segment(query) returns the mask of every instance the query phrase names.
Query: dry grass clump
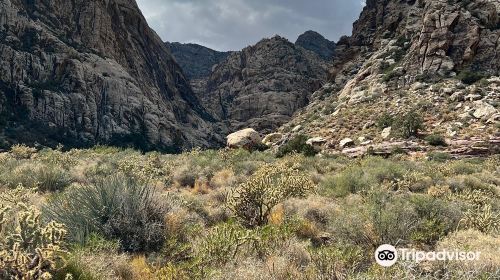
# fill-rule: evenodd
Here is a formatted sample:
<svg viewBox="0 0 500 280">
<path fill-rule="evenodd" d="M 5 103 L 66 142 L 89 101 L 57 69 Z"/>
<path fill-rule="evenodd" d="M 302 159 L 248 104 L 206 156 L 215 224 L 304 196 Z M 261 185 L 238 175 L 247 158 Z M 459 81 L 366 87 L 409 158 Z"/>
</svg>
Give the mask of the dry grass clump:
<svg viewBox="0 0 500 280">
<path fill-rule="evenodd" d="M 500 276 L 500 256 L 498 253 L 498 248 L 500 248 L 500 237 L 497 235 L 490 235 L 474 230 L 466 230 L 460 231 L 451 234 L 438 243 L 437 248 L 439 250 L 457 250 L 469 252 L 481 252 L 480 254 L 479 261 L 473 262 L 452 262 L 448 264 L 448 269 L 453 270 L 475 271 L 477 273 L 495 273 Z"/>
</svg>

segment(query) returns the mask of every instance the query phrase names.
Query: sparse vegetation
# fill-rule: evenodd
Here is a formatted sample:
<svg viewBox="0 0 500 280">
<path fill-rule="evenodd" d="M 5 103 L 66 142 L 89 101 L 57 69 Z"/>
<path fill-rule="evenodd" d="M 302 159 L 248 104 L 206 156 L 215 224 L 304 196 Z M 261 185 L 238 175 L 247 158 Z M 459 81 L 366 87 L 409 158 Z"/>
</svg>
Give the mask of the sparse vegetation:
<svg viewBox="0 0 500 280">
<path fill-rule="evenodd" d="M 392 126 L 394 122 L 394 117 L 391 115 L 387 113 L 385 113 L 377 119 L 376 124 L 379 129 L 383 129 Z"/>
<path fill-rule="evenodd" d="M 479 243 L 467 238 L 472 232 L 490 245 L 498 243 L 499 223 L 499 158 L 458 160 L 417 159 L 404 155 L 386 159 L 372 156 L 361 159 L 338 157 L 309 158 L 299 153 L 277 158 L 270 152 L 249 152 L 244 150 L 192 151 L 177 155 L 154 153 L 144 154 L 131 150 L 100 147 L 87 150 L 58 151 L 44 150 L 31 154 L 29 158 L 17 156 L 12 152 L 0 154 L 1 169 L 0 194 L 0 271 L 2 277 L 27 270 L 26 265 L 16 266 L 6 263 L 15 251 L 11 240 L 20 236 L 15 232 L 27 227 L 41 238 L 18 252 L 32 261 L 40 252 L 45 257 L 42 267 L 36 267 L 31 273 L 63 279 L 70 275 L 75 279 L 210 279 L 329 279 L 340 276 L 355 279 L 379 279 L 383 275 L 419 278 L 430 273 L 445 273 L 459 279 L 467 279 L 467 268 L 437 261 L 429 267 L 414 263 L 411 269 L 400 263 L 382 273 L 372 257 L 373 250 L 382 243 L 397 243 L 399 247 L 437 249 L 443 246 L 481 248 L 487 255 L 496 255 Z M 12 186 L 20 166 L 61 168 L 72 180 L 72 185 L 66 187 L 41 189 L 39 184 Z M 480 262 L 485 265 L 479 270 L 483 276 L 496 278 L 494 267 L 499 265 L 498 258 L 491 257 Z"/>
<path fill-rule="evenodd" d="M 317 154 L 317 151 L 311 146 L 305 143 L 308 139 L 308 137 L 304 135 L 297 135 L 287 143 L 284 146 L 280 147 L 280 148 L 277 154 L 278 157 L 283 157 L 290 154 L 295 153 L 301 153 L 305 155 L 306 156 L 313 156 Z"/>
<path fill-rule="evenodd" d="M 425 139 L 429 145 L 436 146 L 445 146 L 447 145 L 445 139 L 442 135 L 438 134 L 430 134 L 432 135 L 428 135 Z"/>
<path fill-rule="evenodd" d="M 480 73 L 467 70 L 464 70 L 457 75 L 457 79 L 461 80 L 464 83 L 470 85 L 475 83 L 479 81 L 485 77 L 484 75 Z"/>
<path fill-rule="evenodd" d="M 423 128 L 423 119 L 421 115 L 417 112 L 412 110 L 405 114 L 399 116 L 395 119 L 394 124 L 395 128 L 402 137 L 407 138 L 418 136 L 419 131 Z"/>
</svg>

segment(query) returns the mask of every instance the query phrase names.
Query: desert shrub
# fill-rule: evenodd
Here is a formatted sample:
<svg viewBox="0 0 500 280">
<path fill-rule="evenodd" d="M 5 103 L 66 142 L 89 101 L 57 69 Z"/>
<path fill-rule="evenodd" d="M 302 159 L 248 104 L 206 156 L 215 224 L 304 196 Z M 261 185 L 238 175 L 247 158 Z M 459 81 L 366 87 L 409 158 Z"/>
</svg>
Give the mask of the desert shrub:
<svg viewBox="0 0 500 280">
<path fill-rule="evenodd" d="M 368 189 L 372 185 L 368 178 L 364 176 L 365 172 L 360 168 L 352 167 L 345 170 L 338 174 L 331 176 L 326 177 L 322 182 L 320 186 L 325 191 L 327 195 L 331 195 L 337 197 L 343 197 L 351 193 L 357 193 L 364 190 Z"/>
<path fill-rule="evenodd" d="M 500 231 L 500 214 L 496 211 L 492 210 L 492 206 L 488 204 L 481 206 L 476 206 L 470 209 L 465 213 L 463 218 L 460 222 L 462 227 L 466 229 L 475 229 L 485 233 L 491 233 L 498 234 Z"/>
<path fill-rule="evenodd" d="M 401 137 L 408 138 L 414 136 L 418 136 L 419 131 L 423 128 L 423 119 L 420 114 L 415 111 L 411 111 L 403 115 L 400 115 L 395 119 L 394 124 L 395 129 Z"/>
<path fill-rule="evenodd" d="M 61 167 L 56 165 L 44 165 L 40 163 L 36 163 L 32 164 L 22 164 L 14 167 L 10 170 L 4 173 L 0 179 L 0 183 L 11 188 L 15 188 L 19 185 L 29 188 L 38 188 L 41 192 L 53 191 L 61 191 L 72 183 L 73 179 L 68 172 Z"/>
<path fill-rule="evenodd" d="M 304 135 L 297 135 L 292 139 L 284 145 L 279 148 L 277 155 L 277 157 L 283 157 L 286 155 L 294 153 L 301 153 L 305 155 L 306 156 L 313 156 L 317 154 L 317 151 L 311 146 L 305 143 L 308 139 L 308 137 Z"/>
<path fill-rule="evenodd" d="M 404 245 L 413 242 L 432 245 L 457 227 L 462 216 L 459 207 L 449 202 L 439 200 L 423 195 L 396 195 L 382 191 L 376 191 L 368 194 L 365 198 L 343 204 L 342 209 L 334 215 L 330 225 L 332 234 L 338 240 L 345 243 L 361 246 L 368 249 L 370 246 L 375 248 L 381 244 L 399 244 Z"/>
<path fill-rule="evenodd" d="M 461 218 L 462 214 L 459 207 L 445 200 L 437 199 L 424 195 L 413 195 L 410 199 L 412 205 L 419 218 L 417 224 L 410 237 L 411 240 L 422 244 L 433 245 L 438 241 L 456 229 Z"/>
<path fill-rule="evenodd" d="M 118 176 L 99 179 L 88 185 L 76 186 L 57 196 L 48 203 L 44 210 L 47 217 L 63 223 L 67 226 L 71 240 L 84 245 L 90 233 L 96 233 L 109 238 L 119 240 L 122 250 L 131 252 L 152 251 L 159 250 L 164 242 L 164 232 L 165 228 L 164 217 L 168 210 L 157 198 L 155 188 L 140 184 L 136 181 Z"/>
<path fill-rule="evenodd" d="M 481 252 L 480 258 L 472 262 L 449 262 L 445 268 L 451 275 L 454 271 L 463 273 L 463 277 L 450 277 L 450 279 L 497 279 L 500 275 L 499 266 L 500 268 L 500 254 L 498 254 L 498 248 L 500 248 L 500 237 L 493 235 L 489 235 L 476 230 L 460 230 L 449 235 L 437 244 L 436 250 L 446 250 L 451 251 L 456 250 L 470 252 Z M 468 271 L 470 275 L 466 275 Z M 438 266 L 438 269 L 443 268 Z"/>
<path fill-rule="evenodd" d="M 309 251 L 311 258 L 311 266 L 306 270 L 307 275 L 311 275 L 313 279 L 336 279 L 344 277 L 358 270 L 366 260 L 365 259 L 362 248 L 353 245 L 345 244 L 339 245 L 335 243 L 335 246 L 331 246 L 316 248 L 311 248 Z"/>
<path fill-rule="evenodd" d="M 117 165 L 118 170 L 122 172 L 129 177 L 133 178 L 143 183 L 156 179 L 160 178 L 165 175 L 165 173 L 162 167 L 162 163 L 160 159 L 159 154 L 155 153 L 150 153 L 146 155 L 135 154 L 126 157 L 120 160 L 118 160 Z"/>
<path fill-rule="evenodd" d="M 64 249 L 65 245 L 63 241 L 66 233 L 63 225 L 52 221 L 46 224 L 42 224 L 39 211 L 33 207 L 28 207 L 24 203 L 20 202 L 13 207 L 0 207 L 0 232 L 3 237 L 0 241 L 0 279 L 50 279 L 55 272 L 61 268 L 61 262 L 65 253 Z M 14 228 L 8 225 L 7 215 L 14 215 Z"/>
<path fill-rule="evenodd" d="M 25 145 L 19 144 L 15 144 L 17 145 L 12 146 L 10 152 L 15 158 L 20 159 L 28 159 L 34 154 L 38 151 L 34 148 L 29 147 Z"/>
<path fill-rule="evenodd" d="M 228 262 L 234 261 L 237 256 L 241 251 L 243 246 L 248 246 L 252 240 L 256 240 L 256 236 L 253 231 L 246 229 L 234 222 L 220 224 L 211 229 L 206 237 L 202 238 L 197 246 L 198 250 L 197 254 L 205 265 L 209 265 L 213 266 L 222 265 Z"/>
<path fill-rule="evenodd" d="M 449 163 L 448 164 L 449 172 L 450 170 L 449 175 L 469 175 L 480 172 L 481 170 L 481 164 L 475 164 L 466 160 L 459 160 L 457 161 L 453 161 Z"/>
<path fill-rule="evenodd" d="M 466 84 L 471 85 L 484 78 L 485 76 L 482 74 L 477 72 L 467 71 L 469 70 L 464 70 L 457 75 L 457 79 L 461 80 L 462 82 Z"/>
<path fill-rule="evenodd" d="M 335 215 L 330 225 L 332 233 L 340 242 L 360 246 L 366 249 L 370 249 L 375 248 L 381 244 L 398 244 L 408 242 L 412 231 L 416 226 L 414 223 L 418 218 L 411 205 L 408 200 L 397 197 L 392 197 L 387 193 L 378 192 L 369 195 L 367 198 L 343 205 L 342 209 Z"/>
<path fill-rule="evenodd" d="M 76 165 L 78 161 L 77 155 L 78 151 L 76 150 L 72 150 L 68 152 L 64 152 L 60 150 L 44 149 L 39 151 L 36 158 L 38 162 L 39 161 L 45 164 L 51 165 L 55 165 L 63 167 L 67 169 L 71 167 Z"/>
<path fill-rule="evenodd" d="M 421 192 L 432 186 L 433 182 L 432 178 L 424 173 L 419 171 L 408 171 L 401 179 L 397 179 L 390 183 L 393 190 L 409 190 L 413 192 Z"/>
<path fill-rule="evenodd" d="M 428 135 L 425 139 L 429 145 L 436 146 L 447 146 L 447 144 L 444 137 L 442 135 L 438 134 L 431 134 L 433 135 Z"/>
<path fill-rule="evenodd" d="M 351 193 L 361 193 L 376 187 L 379 184 L 385 181 L 391 182 L 402 178 L 406 173 L 406 167 L 399 163 L 377 157 L 369 157 L 356 164 L 350 165 L 349 167 L 337 174 L 326 178 L 321 185 L 326 194 L 341 197 L 345 196 Z"/>
<path fill-rule="evenodd" d="M 56 166 L 45 166 L 37 169 L 35 174 L 34 174 L 37 181 L 37 186 L 40 191 L 44 192 L 49 191 L 53 192 L 62 190 L 71 184 L 73 181 L 72 177 L 70 176 L 68 172 L 61 168 Z"/>
<path fill-rule="evenodd" d="M 278 251 L 287 246 L 292 242 L 292 238 L 297 231 L 299 224 L 295 221 L 289 221 L 279 225 L 268 225 L 261 227 L 255 228 L 253 231 L 256 237 L 253 241 L 251 245 L 252 250 L 258 258 L 265 259 L 276 253 Z"/>
<path fill-rule="evenodd" d="M 235 185 L 237 179 L 233 170 L 231 169 L 224 169 L 215 173 L 213 177 L 212 177 L 209 184 L 215 188 L 232 187 Z"/>
<path fill-rule="evenodd" d="M 227 205 L 238 219 L 245 225 L 249 227 L 260 226 L 267 224 L 270 214 L 274 207 L 288 198 L 293 197 L 301 197 L 312 191 L 315 185 L 308 176 L 292 168 L 281 165 L 277 165 L 265 164 L 251 177 L 230 194 Z"/>
<path fill-rule="evenodd" d="M 117 279 L 130 280 L 137 279 L 132 274 L 132 270 L 128 262 L 129 256 L 119 253 L 120 247 L 119 241 L 109 240 L 97 234 L 91 234 L 89 237 L 85 246 L 76 245 L 71 248 L 72 249 L 67 255 L 65 259 L 65 264 L 64 268 L 54 275 L 54 280 L 63 280 L 67 274 L 71 274 L 73 278 L 71 279 L 87 280 L 110 279 Z"/>
<path fill-rule="evenodd" d="M 392 126 L 394 122 L 394 117 L 387 113 L 385 113 L 377 119 L 376 124 L 378 128 L 383 129 Z"/>
<path fill-rule="evenodd" d="M 428 159 L 433 161 L 440 162 L 445 162 L 451 159 L 452 158 L 448 153 L 438 152 L 431 152 L 427 154 Z"/>
</svg>

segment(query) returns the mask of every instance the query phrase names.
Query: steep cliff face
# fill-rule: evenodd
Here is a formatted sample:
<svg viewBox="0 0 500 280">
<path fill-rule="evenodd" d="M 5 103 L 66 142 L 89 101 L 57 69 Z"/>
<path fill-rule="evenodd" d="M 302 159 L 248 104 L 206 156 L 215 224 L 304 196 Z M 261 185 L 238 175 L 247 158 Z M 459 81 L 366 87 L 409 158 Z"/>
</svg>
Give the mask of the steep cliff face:
<svg viewBox="0 0 500 280">
<path fill-rule="evenodd" d="M 336 47 L 328 83 L 314 94 L 310 105 L 282 130 L 286 131 L 300 124 L 304 129 L 303 133 L 324 137 L 328 142 L 327 147 L 339 148 L 339 141 L 345 137 L 384 141 L 374 123 L 385 114 L 395 116 L 415 109 L 423 116 L 426 129 L 422 133 L 439 133 L 451 139 L 462 139 L 474 136 L 487 139 L 500 137 L 498 132 L 500 87 L 500 2 L 487 0 L 460 1 L 456 0 L 386 0 L 382 1 L 368 0 L 360 18 L 354 24 L 352 36 L 341 38 Z M 317 112 L 313 118 L 311 112 Z"/>
<path fill-rule="evenodd" d="M 227 124 L 229 130 L 233 131 L 245 127 L 251 127 L 263 133 L 271 131 L 290 119 L 294 112 L 308 104 L 309 98 L 312 92 L 321 87 L 326 78 L 327 68 L 327 63 L 314 53 L 296 46 L 284 38 L 276 36 L 270 39 L 265 39 L 253 46 L 232 54 L 224 61 L 215 67 L 208 80 L 205 91 L 199 93 L 201 101 L 217 119 Z"/>
<path fill-rule="evenodd" d="M 196 44 L 185 44 L 174 42 L 168 42 L 166 43 L 172 54 L 183 70 L 187 78 L 190 80 L 200 79 L 209 76 L 214 66 L 227 58 L 232 52 L 221 52 Z"/>
<path fill-rule="evenodd" d="M 50 144 L 62 142 L 76 146 L 93 144 L 97 142 L 160 148 L 190 147 L 195 145 L 208 146 L 221 140 L 218 136 L 212 134 L 211 117 L 198 102 L 181 70 L 160 38 L 148 26 L 134 0 L 85 1 L 81 0 L 71 1 L 54 0 L 42 1 L 0 0 L 0 108 L 5 134 L 23 141 L 34 141 Z"/>
<path fill-rule="evenodd" d="M 324 59 L 327 60 L 331 60 L 334 54 L 336 43 L 328 40 L 320 34 L 314 31 L 307 31 L 299 36 L 295 43 L 298 46 L 300 46 L 306 49 L 314 52 Z"/>
</svg>

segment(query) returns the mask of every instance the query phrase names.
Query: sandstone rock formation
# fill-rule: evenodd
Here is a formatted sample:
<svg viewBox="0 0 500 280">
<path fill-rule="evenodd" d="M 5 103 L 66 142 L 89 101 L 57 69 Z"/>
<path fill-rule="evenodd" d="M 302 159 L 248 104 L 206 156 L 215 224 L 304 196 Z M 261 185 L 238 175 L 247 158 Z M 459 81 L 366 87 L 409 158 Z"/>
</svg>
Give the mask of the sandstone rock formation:
<svg viewBox="0 0 500 280">
<path fill-rule="evenodd" d="M 302 47 L 313 52 L 317 54 L 321 57 L 326 60 L 331 60 L 334 54 L 336 43 L 331 41 L 330 41 L 325 38 L 320 34 L 314 31 L 307 31 L 298 37 L 295 43 L 295 45 Z"/>
<path fill-rule="evenodd" d="M 240 52 L 233 53 L 224 61 L 217 65 L 209 77 L 205 91 L 197 93 L 203 105 L 214 115 L 216 119 L 227 124 L 230 130 L 234 131 L 246 127 L 253 127 L 261 133 L 271 132 L 282 124 L 288 121 L 297 110 L 307 105 L 310 97 L 314 91 L 322 86 L 327 74 L 327 63 L 320 58 L 314 53 L 298 47 L 281 37 L 277 36 L 270 39 L 264 39 L 254 46 L 246 48 Z"/>
<path fill-rule="evenodd" d="M 222 142 L 222 137 L 212 132 L 211 117 L 198 102 L 180 68 L 156 33 L 149 28 L 134 0 L 85 1 L 81 0 L 69 1 L 56 0 L 38 1 L 0 0 L 0 120 L 0 126 L 8 137 L 21 141 L 54 144 L 61 142 L 71 146 L 83 146 L 98 143 L 106 143 L 161 148 L 168 150 L 184 147 L 207 146 Z"/>
<path fill-rule="evenodd" d="M 283 134 L 279 133 L 272 133 L 265 136 L 262 141 L 263 144 L 270 147 L 271 146 L 278 144 L 283 138 Z"/>
<path fill-rule="evenodd" d="M 243 148 L 251 150 L 252 149 L 258 145 L 261 144 L 262 140 L 259 133 L 253 129 L 252 128 L 248 128 L 233 133 L 227 136 L 227 147 L 232 148 Z"/>
</svg>

